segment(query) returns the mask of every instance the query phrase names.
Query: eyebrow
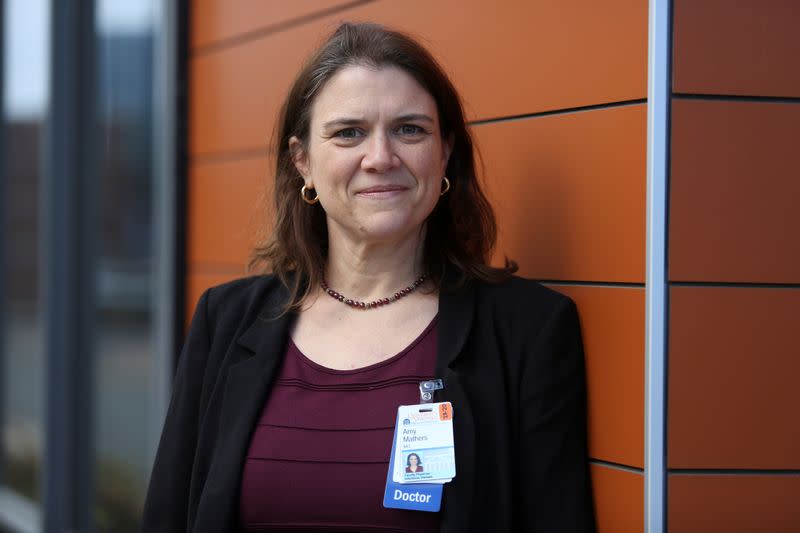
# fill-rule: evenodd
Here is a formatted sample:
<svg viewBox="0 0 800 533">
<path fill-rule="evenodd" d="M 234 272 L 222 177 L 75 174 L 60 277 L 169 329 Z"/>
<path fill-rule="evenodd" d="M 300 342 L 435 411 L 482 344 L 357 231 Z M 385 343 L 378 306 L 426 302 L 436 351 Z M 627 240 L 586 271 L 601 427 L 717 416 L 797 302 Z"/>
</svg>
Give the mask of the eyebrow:
<svg viewBox="0 0 800 533">
<path fill-rule="evenodd" d="M 418 113 L 414 113 L 410 114 L 402 115 L 395 119 L 395 122 L 420 121 L 426 121 L 431 123 L 435 123 L 434 122 L 433 118 L 427 115 Z"/>
<path fill-rule="evenodd" d="M 326 130 L 331 129 L 336 127 L 361 125 L 364 121 L 363 119 L 344 117 L 343 118 L 339 118 L 323 123 L 322 127 Z"/>
<path fill-rule="evenodd" d="M 323 123 L 322 128 L 327 130 L 339 127 L 350 127 L 359 125 L 365 123 L 364 119 L 348 117 L 341 117 Z M 416 113 L 412 113 L 399 116 L 394 119 L 393 122 L 424 121 L 434 123 L 434 119 L 426 114 Z"/>
</svg>

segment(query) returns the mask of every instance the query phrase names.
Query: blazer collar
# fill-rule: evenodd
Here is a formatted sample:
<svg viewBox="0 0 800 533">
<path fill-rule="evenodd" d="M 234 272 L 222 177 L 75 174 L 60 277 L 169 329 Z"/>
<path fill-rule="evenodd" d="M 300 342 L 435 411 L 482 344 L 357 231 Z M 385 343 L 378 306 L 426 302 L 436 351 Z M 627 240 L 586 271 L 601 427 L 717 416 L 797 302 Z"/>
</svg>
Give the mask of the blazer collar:
<svg viewBox="0 0 800 533">
<path fill-rule="evenodd" d="M 457 291 L 444 291 L 440 293 L 439 302 L 439 341 L 437 351 L 436 369 L 438 373 L 443 373 L 445 369 L 453 365 L 458 357 L 462 354 L 472 323 L 475 307 L 474 286 L 469 285 Z"/>
<path fill-rule="evenodd" d="M 440 293 L 439 302 L 439 339 L 436 361 L 436 371 L 441 374 L 447 368 L 451 366 L 462 352 L 472 325 L 475 309 L 475 284 L 470 283 L 458 290 L 445 290 Z M 278 317 L 289 296 L 289 289 L 276 279 L 272 278 L 273 289 L 268 291 L 260 310 L 248 328 L 236 339 L 236 343 L 247 351 L 239 354 L 243 359 L 253 355 L 274 355 L 275 341 L 280 341 L 281 348 L 285 345 L 288 330 L 296 315 L 290 313 Z M 452 283 L 454 276 L 449 272 L 445 279 L 445 285 Z M 275 333 L 279 333 L 282 338 L 274 338 Z"/>
<path fill-rule="evenodd" d="M 213 532 L 234 530 L 238 521 L 241 476 L 252 433 L 278 371 L 295 314 L 288 314 L 275 318 L 288 298 L 288 289 L 275 280 L 275 288 L 267 291 L 260 311 L 247 328 L 236 340 L 236 346 L 229 355 L 231 361 L 225 381 L 218 436 L 195 522 L 195 531 Z M 459 373 L 453 369 L 463 351 L 472 323 L 475 310 L 474 287 L 469 286 L 458 291 L 441 292 L 439 302 L 438 343 L 435 369 L 446 385 L 440 398 L 453 402 L 457 477 L 445 486 L 441 514 L 442 532 L 460 532 L 469 530 L 469 517 L 474 489 L 475 427 L 471 405 Z"/>
</svg>

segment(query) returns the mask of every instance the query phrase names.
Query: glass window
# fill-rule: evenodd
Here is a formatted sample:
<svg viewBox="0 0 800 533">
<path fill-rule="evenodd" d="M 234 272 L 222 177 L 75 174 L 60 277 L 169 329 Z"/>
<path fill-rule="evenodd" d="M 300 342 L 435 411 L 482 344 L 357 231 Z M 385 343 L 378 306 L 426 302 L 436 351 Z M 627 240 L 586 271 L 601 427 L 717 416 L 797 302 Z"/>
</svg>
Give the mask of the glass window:
<svg viewBox="0 0 800 533">
<path fill-rule="evenodd" d="M 56 195 L 52 189 L 69 182 L 58 179 L 63 175 L 44 168 L 48 138 L 52 154 L 71 153 L 72 142 L 81 147 L 83 133 L 66 113 L 52 114 L 50 107 L 71 103 L 60 91 L 49 101 L 52 55 L 73 53 L 65 47 L 51 50 L 51 6 L 65 7 L 51 0 L 8 0 L 3 3 L 2 78 L 3 153 L 0 166 L 0 495 L 12 494 L 12 503 L 0 500 L 0 525 L 25 522 L 34 531 L 42 517 L 49 530 L 87 530 L 120 533 L 137 531 L 171 379 L 174 252 L 170 247 L 174 213 L 174 169 L 170 168 L 174 105 L 169 99 L 175 61 L 174 31 L 161 19 L 173 21 L 177 8 L 165 0 L 94 0 L 95 39 L 92 45 L 93 80 L 67 79 L 77 87 L 96 82 L 93 102 L 99 139 L 88 163 L 78 157 L 75 164 L 88 166 L 72 176 L 89 177 L 92 195 Z M 46 302 L 65 302 L 54 297 L 54 288 L 81 290 L 75 309 L 91 313 L 90 324 L 76 333 L 79 348 L 47 345 L 48 333 L 72 323 Z M 92 277 L 87 287 L 58 278 L 62 270 L 52 250 L 65 241 L 54 232 L 46 235 L 44 221 L 86 245 L 69 250 L 91 250 L 72 267 Z M 91 464 L 62 464 L 53 447 L 46 449 L 47 437 L 74 444 L 79 452 L 66 457 L 92 453 Z M 44 498 L 41 480 L 49 476 L 76 490 L 61 508 L 55 498 Z M 48 357 L 57 364 L 70 358 L 91 362 L 83 374 L 70 374 L 48 364 Z M 69 35 L 86 19 L 53 16 L 53 27 Z M 90 214 L 91 224 L 77 224 L 75 213 Z M 55 424 L 52 419 L 63 415 L 81 423 Z M 83 71 L 79 68 L 53 74 L 68 77 Z M 14 506 L 32 510 L 21 519 Z M 49 281 L 48 300 L 43 293 L 44 279 Z M 83 379 L 93 386 L 65 381 Z M 48 396 L 54 411 L 46 413 Z M 53 213 L 42 211 L 53 203 Z M 81 406 L 91 399 L 91 410 Z"/>
<path fill-rule="evenodd" d="M 98 33 L 97 52 L 98 101 L 103 150 L 98 151 L 99 180 L 97 189 L 100 221 L 95 238 L 97 245 L 96 349 L 95 428 L 95 527 L 98 532 L 137 532 L 151 463 L 151 430 L 161 413 L 152 399 L 159 397 L 159 385 L 154 290 L 160 264 L 154 243 L 156 233 L 154 207 L 157 190 L 154 168 L 153 138 L 154 48 L 156 5 L 153 0 L 97 0 L 96 8 Z"/>
<path fill-rule="evenodd" d="M 3 82 L 3 124 L 6 156 L 3 161 L 0 215 L 2 275 L 0 279 L 0 326 L 2 377 L 2 400 L 0 404 L 0 420 L 2 424 L 2 484 L 30 500 L 40 500 L 39 480 L 44 450 L 44 380 L 43 313 L 40 307 L 41 235 L 39 205 L 47 105 L 49 62 L 49 0 L 8 0 L 4 3 Z"/>
</svg>

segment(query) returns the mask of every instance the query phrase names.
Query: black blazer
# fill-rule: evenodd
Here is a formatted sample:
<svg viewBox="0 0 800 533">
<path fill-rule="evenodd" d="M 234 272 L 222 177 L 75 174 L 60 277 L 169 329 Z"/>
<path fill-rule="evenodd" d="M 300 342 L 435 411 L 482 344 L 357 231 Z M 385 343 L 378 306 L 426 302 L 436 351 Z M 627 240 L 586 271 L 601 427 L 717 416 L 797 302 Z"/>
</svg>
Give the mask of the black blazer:
<svg viewBox="0 0 800 533">
<path fill-rule="evenodd" d="M 457 292 L 440 293 L 436 371 L 445 384 L 436 401 L 450 400 L 454 407 L 454 430 L 457 476 L 444 487 L 441 514 L 441 533 L 490 532 L 594 532 L 593 506 L 587 460 L 586 409 L 584 358 L 576 308 L 570 299 L 531 281 L 515 278 L 498 285 L 474 283 Z M 274 319 L 288 295 L 287 289 L 272 275 L 237 280 L 206 291 L 199 301 L 178 366 L 173 393 L 150 482 L 143 516 L 143 532 L 232 532 L 238 530 L 240 484 L 243 465 L 252 432 L 281 362 L 293 316 Z"/>
</svg>

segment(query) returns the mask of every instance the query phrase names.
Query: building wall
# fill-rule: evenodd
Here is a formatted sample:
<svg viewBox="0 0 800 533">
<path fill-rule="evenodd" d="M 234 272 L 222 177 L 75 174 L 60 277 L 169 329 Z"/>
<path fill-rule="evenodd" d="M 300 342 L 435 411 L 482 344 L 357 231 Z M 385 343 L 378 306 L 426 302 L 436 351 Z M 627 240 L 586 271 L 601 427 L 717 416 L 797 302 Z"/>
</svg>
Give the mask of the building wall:
<svg viewBox="0 0 800 533">
<path fill-rule="evenodd" d="M 673 79 L 669 229 L 669 269 L 670 289 L 667 453 L 668 457 L 668 524 L 670 533 L 708 532 L 800 531 L 800 426 L 797 421 L 800 410 L 800 356 L 796 336 L 800 320 L 800 211 L 796 208 L 800 197 L 800 70 L 797 65 L 800 54 L 800 4 L 781 0 L 675 0 L 673 22 Z"/>
<path fill-rule="evenodd" d="M 192 29 L 190 59 L 190 131 L 187 306 L 190 312 L 203 288 L 242 275 L 253 238 L 269 218 L 261 206 L 270 186 L 268 146 L 277 109 L 303 58 L 342 20 L 369 20 L 384 23 L 417 35 L 443 63 L 463 95 L 472 130 L 484 160 L 487 189 L 498 213 L 500 231 L 496 262 L 507 256 L 518 260 L 523 276 L 539 279 L 574 298 L 579 307 L 586 346 L 590 413 L 590 450 L 600 532 L 642 532 L 644 511 L 644 350 L 647 3 L 641 0 L 622 0 L 602 4 L 586 0 L 546 0 L 495 3 L 475 0 L 339 1 L 262 2 L 257 0 L 195 0 L 192 4 Z"/>
</svg>

